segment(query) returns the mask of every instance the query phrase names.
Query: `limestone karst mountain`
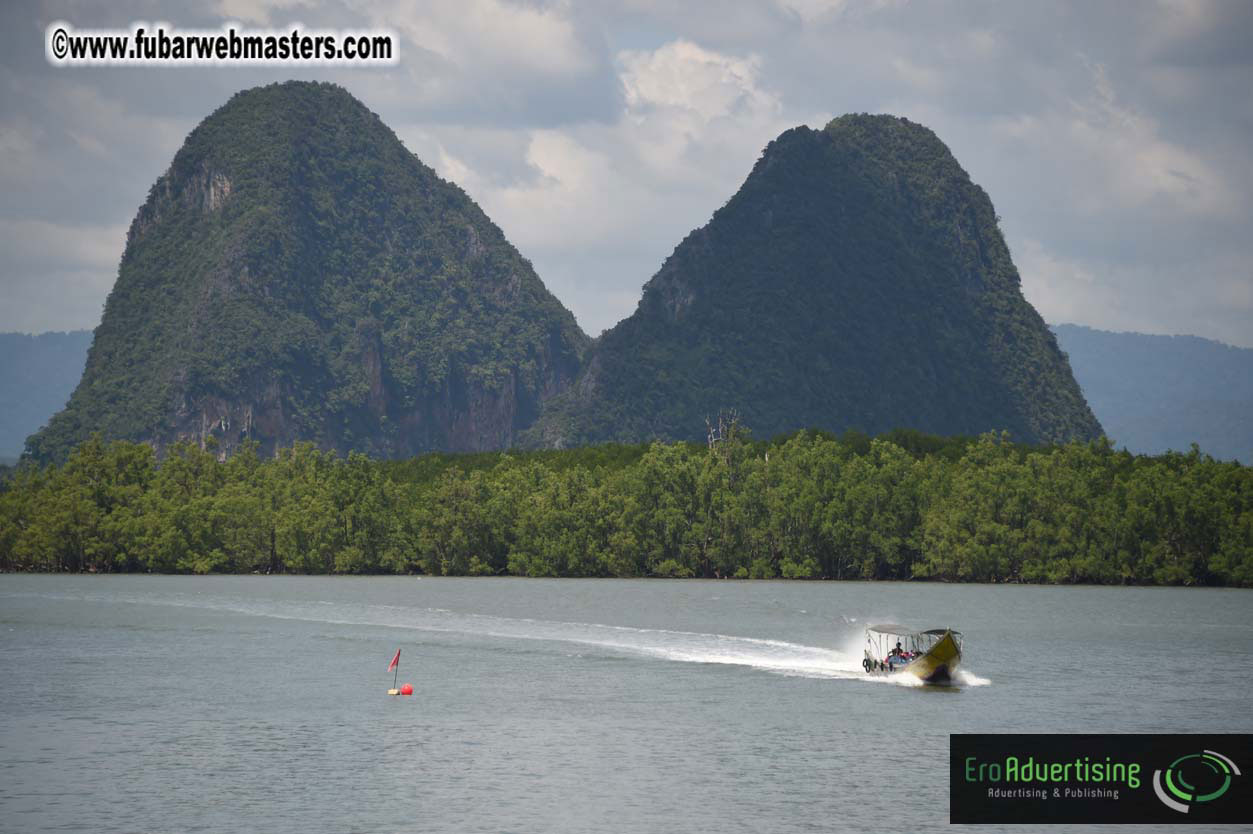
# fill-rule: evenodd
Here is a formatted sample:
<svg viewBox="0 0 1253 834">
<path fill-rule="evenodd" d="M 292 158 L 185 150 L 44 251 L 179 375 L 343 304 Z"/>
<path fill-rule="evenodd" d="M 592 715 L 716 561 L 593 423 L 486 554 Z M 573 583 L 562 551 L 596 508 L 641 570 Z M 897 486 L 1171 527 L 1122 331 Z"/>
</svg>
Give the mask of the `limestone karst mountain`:
<svg viewBox="0 0 1253 834">
<path fill-rule="evenodd" d="M 970 434 L 999 429 L 1026 443 L 1099 437 L 1100 430 L 1052 333 L 1024 296 L 991 202 L 930 129 L 893 116 L 850 115 L 835 119 L 821 131 L 795 127 L 771 142 L 741 188 L 707 225 L 687 235 L 648 284 L 636 312 L 599 338 L 576 385 L 547 403 L 541 419 L 525 436 L 532 445 L 561 447 L 609 440 L 700 439 L 706 416 L 731 407 L 759 437 L 806 427 L 876 433 L 903 426 L 937 434 Z"/>
<path fill-rule="evenodd" d="M 224 454 L 249 437 L 265 449 L 310 440 L 325 448 L 399 457 L 429 450 L 481 450 L 510 446 L 519 430 L 533 422 L 543 401 L 571 384 L 587 342 L 570 312 L 545 288 L 530 265 L 470 198 L 417 159 L 379 118 L 339 86 L 291 81 L 240 92 L 194 129 L 137 214 L 80 383 L 65 409 L 28 442 L 27 453 L 36 460 L 57 460 L 92 433 L 153 443 L 159 450 L 180 438 L 215 443 Z"/>
</svg>

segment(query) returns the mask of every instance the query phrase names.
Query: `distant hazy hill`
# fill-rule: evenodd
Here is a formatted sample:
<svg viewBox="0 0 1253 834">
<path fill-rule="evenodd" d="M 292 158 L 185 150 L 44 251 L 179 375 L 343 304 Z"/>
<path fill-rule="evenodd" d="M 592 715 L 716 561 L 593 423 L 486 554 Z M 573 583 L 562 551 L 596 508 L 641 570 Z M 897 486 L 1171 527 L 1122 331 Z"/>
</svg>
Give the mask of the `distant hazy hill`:
<svg viewBox="0 0 1253 834">
<path fill-rule="evenodd" d="M 15 458 L 20 455 L 27 438 L 47 422 L 52 415 L 63 407 L 81 377 L 92 335 L 89 330 L 66 332 L 50 332 L 32 336 L 18 333 L 0 333 L 0 459 Z"/>
<path fill-rule="evenodd" d="M 36 460 L 58 460 L 92 432 L 164 446 L 179 439 L 214 440 L 224 452 L 248 437 L 260 441 L 263 450 L 305 439 L 329 449 L 398 457 L 430 450 L 478 450 L 504 448 L 537 416 L 541 402 L 571 384 L 588 338 L 499 229 L 464 192 L 418 160 L 379 118 L 343 89 L 329 84 L 290 82 L 240 92 L 193 130 L 131 224 L 121 265 L 78 386 L 65 409 L 28 446 Z"/>
<path fill-rule="evenodd" d="M 975 185 L 932 130 L 892 116 L 849 115 L 835 119 L 823 130 L 795 127 L 771 142 L 741 188 L 707 225 L 688 235 L 647 285 L 635 313 L 599 338 L 579 379 L 568 392 L 550 401 L 526 439 L 539 446 L 571 446 L 596 441 L 700 438 L 706 416 L 733 407 L 760 437 L 803 427 L 880 432 L 903 426 L 937 434 L 967 434 L 1006 429 L 1020 441 L 1039 442 L 1096 437 L 1101 433 L 1050 330 L 1020 292 L 1020 282 L 987 194 Z"/>
<path fill-rule="evenodd" d="M 1168 336 L 1108 332 L 1064 323 L 1053 328 L 1093 411 L 1116 443 L 1138 453 L 1157 453 L 1170 449 L 1186 451 L 1194 441 L 1205 452 L 1219 458 L 1253 462 L 1253 351 L 1193 336 Z"/>
</svg>

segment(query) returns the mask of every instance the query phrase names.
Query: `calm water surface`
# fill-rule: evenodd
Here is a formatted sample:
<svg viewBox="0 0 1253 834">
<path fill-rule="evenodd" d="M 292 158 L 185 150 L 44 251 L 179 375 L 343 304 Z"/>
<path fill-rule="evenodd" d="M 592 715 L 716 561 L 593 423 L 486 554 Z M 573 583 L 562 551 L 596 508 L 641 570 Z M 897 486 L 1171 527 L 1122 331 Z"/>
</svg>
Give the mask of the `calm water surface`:
<svg viewBox="0 0 1253 834">
<path fill-rule="evenodd" d="M 1253 592 L 1229 590 L 815 583 L 507 579 L 25 576 L 0 576 L 0 827 L 1 831 L 448 832 L 759 832 L 947 829 L 947 735 L 952 732 L 1253 732 Z M 860 671 L 862 628 L 875 620 L 964 630 L 968 673 L 961 686 L 947 690 L 865 680 Z M 402 647 L 401 681 L 415 685 L 413 698 L 388 698 L 387 662 Z"/>
</svg>

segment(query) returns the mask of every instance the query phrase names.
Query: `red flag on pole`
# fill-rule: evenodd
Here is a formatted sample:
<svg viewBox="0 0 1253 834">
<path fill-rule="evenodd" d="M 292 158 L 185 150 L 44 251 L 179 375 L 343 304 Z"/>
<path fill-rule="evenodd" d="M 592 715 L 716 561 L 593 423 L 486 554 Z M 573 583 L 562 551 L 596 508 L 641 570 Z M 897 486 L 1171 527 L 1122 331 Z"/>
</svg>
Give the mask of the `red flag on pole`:
<svg viewBox="0 0 1253 834">
<path fill-rule="evenodd" d="M 398 666 L 401 651 L 399 648 L 391 661 L 389 665 L 387 670 L 390 671 L 394 668 Z"/>
</svg>

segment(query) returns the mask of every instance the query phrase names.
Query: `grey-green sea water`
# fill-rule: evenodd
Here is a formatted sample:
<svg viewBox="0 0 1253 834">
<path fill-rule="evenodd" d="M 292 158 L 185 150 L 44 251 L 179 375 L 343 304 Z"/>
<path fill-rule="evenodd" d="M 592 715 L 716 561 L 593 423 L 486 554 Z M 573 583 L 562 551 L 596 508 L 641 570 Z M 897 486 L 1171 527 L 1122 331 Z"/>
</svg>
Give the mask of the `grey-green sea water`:
<svg viewBox="0 0 1253 834">
<path fill-rule="evenodd" d="M 0 576 L 0 831 L 255 832 L 685 832 L 900 831 L 947 828 L 949 732 L 1253 732 L 1253 592 L 1233 590 L 945 585 L 940 584 L 487 579 L 63 576 Z M 911 687 L 865 677 L 860 670 L 862 631 L 873 620 L 956 627 L 966 635 L 966 672 L 954 688 Z M 414 697 L 389 697 L 387 663 L 402 648 L 399 680 L 414 685 Z"/>
</svg>

